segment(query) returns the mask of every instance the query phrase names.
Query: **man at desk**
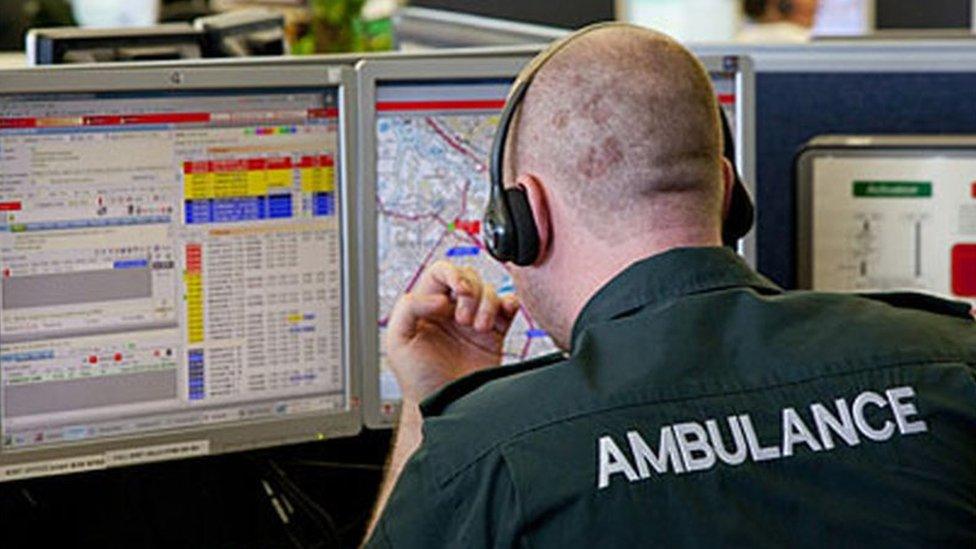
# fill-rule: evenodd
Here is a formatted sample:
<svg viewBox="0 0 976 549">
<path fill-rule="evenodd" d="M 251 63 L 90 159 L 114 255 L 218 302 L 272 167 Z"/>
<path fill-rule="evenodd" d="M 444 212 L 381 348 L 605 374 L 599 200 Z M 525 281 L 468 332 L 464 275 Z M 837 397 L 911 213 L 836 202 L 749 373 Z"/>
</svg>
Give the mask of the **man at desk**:
<svg viewBox="0 0 976 549">
<path fill-rule="evenodd" d="M 742 219 L 751 216 L 732 166 L 723 157 L 719 112 L 706 71 L 686 49 L 659 33 L 615 23 L 586 29 L 545 51 L 519 76 L 500 125 L 501 169 L 487 216 L 489 251 L 507 262 L 524 305 L 567 354 L 498 369 L 503 337 L 519 304 L 497 296 L 473 271 L 438 262 L 396 306 L 388 330 L 388 356 L 404 394 L 403 413 L 368 546 L 424 547 L 803 546 L 974 546 L 976 535 L 976 336 L 967 307 L 911 295 L 865 297 L 785 291 L 753 271 L 728 246 L 744 233 Z"/>
</svg>

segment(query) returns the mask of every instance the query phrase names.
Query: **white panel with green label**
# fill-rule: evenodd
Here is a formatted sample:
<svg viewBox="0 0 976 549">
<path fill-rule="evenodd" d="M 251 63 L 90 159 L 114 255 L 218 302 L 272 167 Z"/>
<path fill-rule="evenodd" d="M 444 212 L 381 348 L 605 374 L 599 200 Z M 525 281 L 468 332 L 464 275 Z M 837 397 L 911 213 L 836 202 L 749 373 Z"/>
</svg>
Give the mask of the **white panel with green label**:
<svg viewBox="0 0 976 549">
<path fill-rule="evenodd" d="M 817 138 L 797 158 L 798 283 L 802 287 L 828 291 L 869 291 L 922 290 L 949 297 L 976 301 L 976 137 L 849 137 Z"/>
</svg>

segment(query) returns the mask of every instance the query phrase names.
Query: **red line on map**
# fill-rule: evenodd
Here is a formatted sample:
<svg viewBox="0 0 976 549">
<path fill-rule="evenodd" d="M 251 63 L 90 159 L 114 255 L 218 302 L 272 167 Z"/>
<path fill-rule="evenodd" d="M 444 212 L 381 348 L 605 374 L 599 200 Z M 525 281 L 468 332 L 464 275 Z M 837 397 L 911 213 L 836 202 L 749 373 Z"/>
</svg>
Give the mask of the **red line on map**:
<svg viewBox="0 0 976 549">
<path fill-rule="evenodd" d="M 466 148 L 457 140 L 451 136 L 442 128 L 438 125 L 434 119 L 430 117 L 426 117 L 425 122 L 450 146 L 464 155 L 475 161 L 479 171 L 484 171 L 485 167 L 483 158 Z"/>
</svg>

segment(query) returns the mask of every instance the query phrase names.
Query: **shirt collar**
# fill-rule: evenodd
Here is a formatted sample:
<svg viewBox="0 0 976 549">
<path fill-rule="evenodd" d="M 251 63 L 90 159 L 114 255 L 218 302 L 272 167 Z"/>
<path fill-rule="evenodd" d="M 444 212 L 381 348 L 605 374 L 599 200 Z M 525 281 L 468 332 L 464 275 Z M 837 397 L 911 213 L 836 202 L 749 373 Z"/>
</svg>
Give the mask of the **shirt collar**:
<svg viewBox="0 0 976 549">
<path fill-rule="evenodd" d="M 766 294 L 783 292 L 779 287 L 753 270 L 733 251 L 724 247 L 703 247 L 699 248 L 678 248 L 635 262 L 615 277 L 591 297 L 574 323 L 572 334 L 572 345 L 574 349 L 581 334 L 591 325 L 621 317 L 650 305 L 663 304 L 687 295 L 733 287 L 753 287 Z"/>
</svg>

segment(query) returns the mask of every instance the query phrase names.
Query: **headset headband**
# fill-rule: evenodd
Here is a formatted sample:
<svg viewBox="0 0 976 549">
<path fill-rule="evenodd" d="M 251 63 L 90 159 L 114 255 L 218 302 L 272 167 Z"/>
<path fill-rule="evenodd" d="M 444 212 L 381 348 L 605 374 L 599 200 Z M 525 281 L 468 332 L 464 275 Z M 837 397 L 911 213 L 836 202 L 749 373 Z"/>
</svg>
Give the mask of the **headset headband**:
<svg viewBox="0 0 976 549">
<path fill-rule="evenodd" d="M 518 187 L 506 188 L 504 182 L 504 156 L 507 139 L 515 117 L 532 81 L 541 68 L 557 53 L 570 43 L 581 36 L 597 30 L 614 27 L 640 29 L 634 25 L 618 22 L 606 22 L 591 25 L 559 40 L 537 56 L 522 70 L 514 82 L 501 115 L 492 145 L 490 161 L 490 172 L 491 186 L 488 204 L 484 215 L 483 234 L 486 248 L 493 257 L 502 262 L 511 262 L 521 266 L 531 265 L 537 260 L 539 251 L 538 231 L 524 190 Z M 736 168 L 733 138 L 727 119 L 719 107 L 719 116 L 722 128 L 724 145 L 723 156 L 732 164 L 735 179 L 733 187 L 730 208 L 722 227 L 722 238 L 725 245 L 736 249 L 738 240 L 751 230 L 754 218 L 754 207 Z"/>
</svg>

